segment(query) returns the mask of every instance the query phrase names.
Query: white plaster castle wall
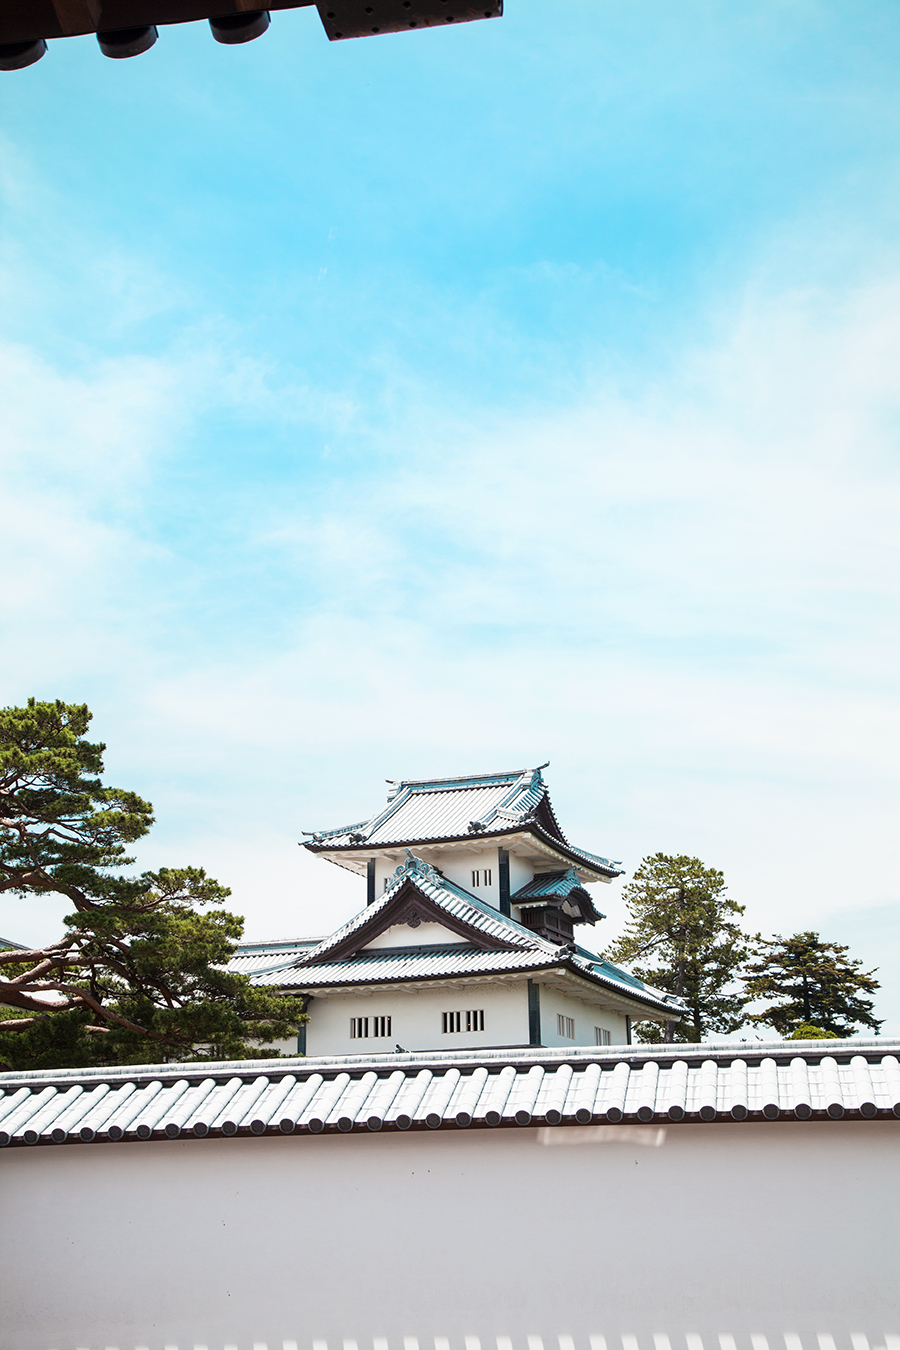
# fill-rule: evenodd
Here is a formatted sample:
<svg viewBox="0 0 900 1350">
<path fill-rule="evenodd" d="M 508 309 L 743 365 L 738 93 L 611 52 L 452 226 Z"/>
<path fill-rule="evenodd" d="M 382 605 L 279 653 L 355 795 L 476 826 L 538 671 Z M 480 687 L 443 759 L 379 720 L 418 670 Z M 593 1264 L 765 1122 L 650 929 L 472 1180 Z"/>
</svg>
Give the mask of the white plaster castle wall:
<svg viewBox="0 0 900 1350">
<path fill-rule="evenodd" d="M 434 849 L 423 846 L 412 847 L 411 852 L 442 871 L 446 877 L 469 892 L 497 907 L 499 898 L 498 849 L 496 844 L 479 848 L 456 847 L 452 849 Z M 393 875 L 399 863 L 405 859 L 405 851 L 403 858 L 393 859 L 377 858 L 375 871 L 376 881 L 376 898 L 383 894 L 385 884 Z M 487 868 L 491 873 L 490 885 L 473 886 L 472 873 L 475 869 L 482 872 Z M 520 885 L 531 879 L 532 868 L 519 866 L 519 870 L 525 877 L 515 885 Z M 511 865 L 511 889 L 515 889 L 512 880 L 513 869 Z"/>
<path fill-rule="evenodd" d="M 375 870 L 375 893 L 376 899 L 381 896 L 399 864 L 397 859 L 388 859 L 377 856 Z M 366 903 L 365 881 L 362 881 L 360 892 L 360 905 Z"/>
<path fill-rule="evenodd" d="M 266 1042 L 266 1049 L 270 1048 L 282 1055 L 295 1057 L 298 1053 L 298 1037 L 294 1036 L 290 1038 L 282 1041 L 274 1041 Z"/>
<path fill-rule="evenodd" d="M 533 879 L 534 873 L 534 866 L 531 861 L 518 855 L 514 850 L 510 850 L 509 862 L 510 882 L 510 892 L 513 894 Z"/>
<path fill-rule="evenodd" d="M 529 1041 L 526 983 L 522 982 L 432 990 L 420 988 L 389 994 L 374 989 L 370 994 L 345 994 L 315 998 L 310 1006 L 310 1021 L 307 1027 L 307 1055 L 328 1055 L 393 1049 L 397 1042 L 408 1050 L 468 1048 L 527 1045 Z M 595 1005 L 543 985 L 540 989 L 541 1044 L 548 1047 L 596 1045 L 595 1026 L 610 1031 L 610 1045 L 627 1043 L 625 1015 Z M 480 1033 L 442 1033 L 442 1011 L 477 1009 L 485 1010 L 485 1031 Z M 350 1039 L 350 1017 L 391 1015 L 391 1034 L 389 1038 Z M 557 1014 L 574 1019 L 575 1040 L 558 1033 Z M 273 1045 L 284 1055 L 297 1054 L 297 1039 L 293 1038 Z"/>
<path fill-rule="evenodd" d="M 575 1045 L 595 1045 L 594 1027 L 600 1027 L 610 1031 L 611 1044 L 625 1044 L 627 1040 L 625 1016 L 613 1010 L 608 1010 L 542 984 L 540 993 L 541 1015 L 541 1043 L 548 1047 L 563 1047 Z M 575 1024 L 575 1036 L 573 1040 L 559 1034 L 557 1027 L 557 1015 L 572 1018 Z"/>
<path fill-rule="evenodd" d="M 900 1242 L 898 1121 L 846 1121 L 676 1125 L 659 1134 L 655 1127 L 537 1128 L 162 1141 L 8 1149 L 0 1156 L 5 1218 L 0 1230 L 4 1302 L 0 1350 L 406 1350 L 752 1350 L 865 1350 L 895 1345 L 900 1328 L 895 1258 Z"/>
<path fill-rule="evenodd" d="M 391 926 L 366 943 L 362 950 L 428 945 L 455 945 L 466 941 L 466 938 L 439 923 L 423 922 L 414 928 L 406 922 Z"/>
<path fill-rule="evenodd" d="M 499 904 L 499 847 L 493 843 L 480 848 L 433 849 L 424 845 L 411 848 L 414 854 L 442 871 L 447 878 L 495 906 Z M 514 848 L 509 851 L 510 893 L 514 893 L 533 879 L 536 870 L 531 860 L 516 853 Z M 386 884 L 393 875 L 400 859 L 387 859 L 379 857 L 376 861 L 376 898 L 383 894 Z M 473 887 L 472 870 L 482 871 L 486 868 L 491 870 L 491 882 L 489 886 Z M 564 870 L 564 865 L 560 864 L 558 870 Z"/>
<path fill-rule="evenodd" d="M 423 849 L 421 856 L 443 871 L 445 877 L 496 908 L 499 904 L 499 884 L 498 851 L 496 844 L 482 848 L 460 849 L 433 852 Z M 490 885 L 473 886 L 472 870 L 483 873 L 486 869 L 491 872 Z"/>
<path fill-rule="evenodd" d="M 501 1046 L 528 1045 L 527 987 L 525 980 L 502 984 L 488 984 L 430 988 L 416 987 L 389 992 L 376 989 L 367 994 L 340 994 L 312 999 L 309 1009 L 310 1021 L 307 1028 L 307 1055 L 320 1055 L 390 1051 L 399 1043 L 406 1050 L 449 1050 Z M 483 1032 L 443 1034 L 441 1013 L 483 1009 L 485 1028 Z M 350 1038 L 350 1018 L 391 1016 L 391 1038 L 362 1040 Z"/>
</svg>

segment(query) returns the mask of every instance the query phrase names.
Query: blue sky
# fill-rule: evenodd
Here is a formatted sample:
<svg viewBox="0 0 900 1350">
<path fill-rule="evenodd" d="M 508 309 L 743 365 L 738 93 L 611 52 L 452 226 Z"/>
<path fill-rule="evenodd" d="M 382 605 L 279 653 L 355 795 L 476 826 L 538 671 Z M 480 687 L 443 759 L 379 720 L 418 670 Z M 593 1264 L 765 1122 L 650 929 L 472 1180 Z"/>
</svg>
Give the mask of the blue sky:
<svg viewBox="0 0 900 1350">
<path fill-rule="evenodd" d="M 513 767 L 547 760 L 555 805 L 573 840 L 634 865 L 656 849 L 696 854 L 724 871 L 753 931 L 817 927 L 882 969 L 885 1030 L 900 1034 L 897 810 L 900 733 L 897 704 L 900 286 L 900 18 L 895 5 L 723 0 L 510 0 L 503 20 L 329 45 L 313 8 L 275 15 L 267 36 L 245 48 L 221 48 L 202 24 L 164 29 L 154 50 L 130 63 L 104 60 L 91 38 L 53 42 L 45 61 L 0 83 L 0 375 L 3 416 L 3 702 L 39 695 L 89 701 L 113 779 L 152 798 L 159 818 L 141 862 L 199 862 L 232 886 L 250 936 L 316 932 L 340 921 L 359 901 L 357 882 L 296 848 L 301 831 L 367 816 L 383 798 L 383 779 Z M 7 898 L 0 907 L 0 930 L 21 939 L 52 932 L 58 914 Z M 611 937 L 623 918 L 617 887 L 601 896 Z"/>
</svg>

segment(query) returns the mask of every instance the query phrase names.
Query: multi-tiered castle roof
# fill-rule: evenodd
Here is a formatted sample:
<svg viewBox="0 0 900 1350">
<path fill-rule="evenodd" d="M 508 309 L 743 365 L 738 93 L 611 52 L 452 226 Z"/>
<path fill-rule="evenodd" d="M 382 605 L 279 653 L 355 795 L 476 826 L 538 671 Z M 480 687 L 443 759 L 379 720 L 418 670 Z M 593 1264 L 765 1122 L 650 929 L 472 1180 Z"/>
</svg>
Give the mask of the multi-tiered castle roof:
<svg viewBox="0 0 900 1350">
<path fill-rule="evenodd" d="M 554 813 L 541 767 L 465 777 L 391 782 L 386 806 L 364 821 L 307 834 L 307 850 L 367 878 L 366 907 L 328 937 L 288 943 L 244 943 L 233 965 L 260 984 L 319 998 L 359 991 L 482 985 L 488 983 L 539 982 L 571 998 L 601 1005 L 618 1018 L 678 1018 L 679 1003 L 575 942 L 574 925 L 593 925 L 603 917 L 585 886 L 610 881 L 623 873 L 619 863 L 569 844 Z"/>
<path fill-rule="evenodd" d="M 441 852 L 464 845 L 497 843 L 532 861 L 537 872 L 574 869 L 582 882 L 609 881 L 623 873 L 620 864 L 569 844 L 558 822 L 542 774 L 546 764 L 530 769 L 443 779 L 391 781 L 386 806 L 367 820 L 333 830 L 309 832 L 306 848 L 352 870 L 364 873 L 367 860 L 393 850 L 421 846 Z"/>
</svg>

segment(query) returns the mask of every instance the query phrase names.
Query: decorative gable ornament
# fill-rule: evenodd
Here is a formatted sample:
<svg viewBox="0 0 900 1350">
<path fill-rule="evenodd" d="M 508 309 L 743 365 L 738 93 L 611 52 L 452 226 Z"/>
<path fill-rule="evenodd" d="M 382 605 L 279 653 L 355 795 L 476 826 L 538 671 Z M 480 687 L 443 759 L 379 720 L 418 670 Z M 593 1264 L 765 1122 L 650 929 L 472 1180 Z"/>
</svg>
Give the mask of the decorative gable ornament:
<svg viewBox="0 0 900 1350">
<path fill-rule="evenodd" d="M 443 884 L 441 876 L 434 866 L 413 854 L 408 848 L 404 862 L 398 865 L 391 876 L 387 890 L 389 890 L 397 883 L 407 878 L 421 878 L 429 881 L 438 886 Z"/>
</svg>

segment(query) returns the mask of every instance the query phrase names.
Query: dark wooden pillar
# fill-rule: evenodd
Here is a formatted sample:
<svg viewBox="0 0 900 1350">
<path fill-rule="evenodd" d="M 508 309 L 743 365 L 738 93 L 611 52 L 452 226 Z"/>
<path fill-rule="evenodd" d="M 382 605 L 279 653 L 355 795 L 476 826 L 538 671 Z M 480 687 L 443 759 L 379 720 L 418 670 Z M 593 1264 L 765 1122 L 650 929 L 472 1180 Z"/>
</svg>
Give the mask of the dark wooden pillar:
<svg viewBox="0 0 900 1350">
<path fill-rule="evenodd" d="M 541 1036 L 540 987 L 537 982 L 530 979 L 527 981 L 528 1003 L 529 1035 L 529 1045 L 534 1046 L 542 1045 Z"/>
<path fill-rule="evenodd" d="M 297 1047 L 297 1054 L 303 1056 L 307 1054 L 307 1033 L 308 1021 L 303 1021 L 298 1028 Z M 309 995 L 302 995 L 302 1010 L 305 1014 L 308 1010 L 311 999 Z"/>
<path fill-rule="evenodd" d="M 499 911 L 506 916 L 511 916 L 510 895 L 509 860 L 508 850 L 499 847 L 498 852 Z"/>
<path fill-rule="evenodd" d="M 376 861 L 374 857 L 367 861 L 367 905 L 371 905 L 376 900 L 375 887 L 375 875 Z"/>
</svg>

